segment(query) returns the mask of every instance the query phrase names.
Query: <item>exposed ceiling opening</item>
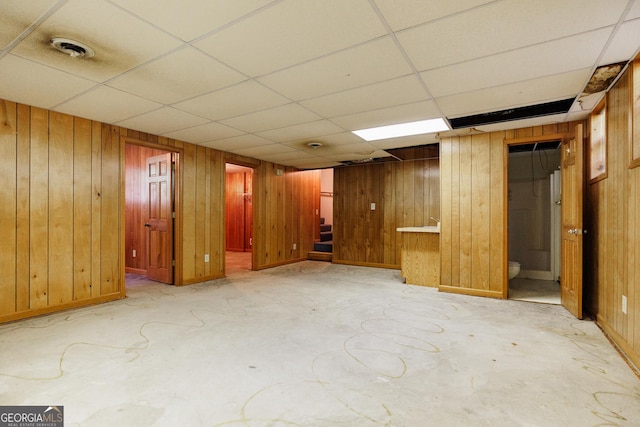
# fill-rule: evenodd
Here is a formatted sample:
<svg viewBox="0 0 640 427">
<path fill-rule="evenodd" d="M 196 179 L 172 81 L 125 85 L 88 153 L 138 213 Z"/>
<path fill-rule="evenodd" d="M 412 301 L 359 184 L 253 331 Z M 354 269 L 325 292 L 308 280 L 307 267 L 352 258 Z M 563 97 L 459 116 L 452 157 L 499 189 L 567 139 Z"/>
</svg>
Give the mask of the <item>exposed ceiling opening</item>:
<svg viewBox="0 0 640 427">
<path fill-rule="evenodd" d="M 574 102 L 574 98 L 563 99 L 563 100 L 544 103 L 496 111 L 469 116 L 450 119 L 450 122 L 453 129 L 467 128 L 482 125 L 525 119 L 547 116 L 562 113 L 567 113 Z"/>
</svg>

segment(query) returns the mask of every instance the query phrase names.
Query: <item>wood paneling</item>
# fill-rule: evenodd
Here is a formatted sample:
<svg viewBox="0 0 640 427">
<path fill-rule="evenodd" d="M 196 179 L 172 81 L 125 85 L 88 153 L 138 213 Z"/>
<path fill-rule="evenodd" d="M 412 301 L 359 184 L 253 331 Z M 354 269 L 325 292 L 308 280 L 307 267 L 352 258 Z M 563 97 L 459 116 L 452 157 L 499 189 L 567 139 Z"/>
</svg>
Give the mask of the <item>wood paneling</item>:
<svg viewBox="0 0 640 427">
<path fill-rule="evenodd" d="M 112 127 L 67 115 L 0 100 L 4 126 L 0 130 L 0 183 L 3 189 L 0 196 L 2 245 L 0 287 L 0 322 L 95 302 L 122 297 L 119 227 L 120 169 L 119 141 Z"/>
<path fill-rule="evenodd" d="M 441 259 L 441 290 L 501 298 L 506 298 L 507 227 L 506 190 L 507 147 L 505 141 L 516 138 L 534 138 L 554 134 L 568 134 L 571 124 L 566 123 L 561 125 L 543 126 L 441 139 L 440 157 L 442 218 L 440 247 Z"/>
<path fill-rule="evenodd" d="M 440 168 L 438 159 L 425 159 L 343 167 L 334 170 L 334 248 L 333 261 L 339 263 L 379 266 L 393 268 L 400 268 L 401 258 L 402 236 L 396 229 L 400 227 L 435 225 L 431 217 L 440 218 Z M 371 210 L 371 202 L 376 204 L 375 210 Z"/>
<path fill-rule="evenodd" d="M 253 241 L 252 254 L 253 266 L 256 270 L 307 259 L 307 253 L 312 250 L 314 238 L 319 232 L 319 217 L 320 191 L 320 171 L 298 171 L 294 168 L 282 166 L 267 162 L 260 162 L 255 168 L 252 182 L 253 204 L 252 212 L 253 218 Z M 233 163 L 254 166 L 245 159 L 239 156 L 227 155 L 227 159 Z M 284 172 L 278 175 L 278 169 Z M 296 249 L 292 248 L 296 243 Z"/>
<path fill-rule="evenodd" d="M 407 284 L 411 284 L 432 287 L 438 287 L 440 283 L 440 272 L 439 233 L 411 232 L 401 232 L 403 242 L 402 247 L 401 264 L 402 274 Z"/>
<path fill-rule="evenodd" d="M 631 145 L 633 141 L 632 128 L 639 127 L 638 118 L 633 116 L 633 85 L 632 70 L 628 70 L 607 94 L 607 115 L 608 173 L 606 178 L 587 187 L 586 227 L 589 231 L 585 238 L 585 284 L 587 295 L 585 302 L 586 310 L 596 315 L 599 323 L 634 362 L 638 366 L 640 362 L 640 217 L 640 168 L 629 168 L 633 163 Z M 627 314 L 622 311 L 622 296 L 627 298 Z"/>
</svg>

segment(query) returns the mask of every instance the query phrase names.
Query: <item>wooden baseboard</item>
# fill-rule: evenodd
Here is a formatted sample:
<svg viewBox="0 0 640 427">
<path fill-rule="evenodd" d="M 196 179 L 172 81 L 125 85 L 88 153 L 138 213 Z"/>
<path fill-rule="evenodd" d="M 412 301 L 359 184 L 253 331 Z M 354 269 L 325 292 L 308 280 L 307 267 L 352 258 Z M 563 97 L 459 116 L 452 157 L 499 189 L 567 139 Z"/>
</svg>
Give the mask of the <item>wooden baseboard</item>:
<svg viewBox="0 0 640 427">
<path fill-rule="evenodd" d="M 447 292 L 451 293 L 468 295 L 473 296 L 486 297 L 500 299 L 504 299 L 503 293 L 501 291 L 497 291 L 483 290 L 468 288 L 450 286 L 446 286 L 440 285 L 438 288 L 439 291 Z"/>
<path fill-rule="evenodd" d="M 627 363 L 636 375 L 640 377 L 640 354 L 631 347 L 623 337 L 619 334 L 599 315 L 597 315 L 596 322 L 605 335 Z"/>
<path fill-rule="evenodd" d="M 125 267 L 125 273 L 132 274 L 145 275 L 147 274 L 147 270 L 143 269 L 132 268 L 130 267 Z"/>
<path fill-rule="evenodd" d="M 336 264 L 359 266 L 367 267 L 382 268 L 393 269 L 400 270 L 400 265 L 392 264 L 373 263 L 361 262 L 356 262 L 341 260 L 335 260 L 331 261 Z"/>
<path fill-rule="evenodd" d="M 118 292 L 116 293 L 110 294 L 94 298 L 83 300 L 37 309 L 9 314 L 0 316 L 0 324 L 3 323 L 34 317 L 51 314 L 71 309 L 81 308 L 82 307 L 100 304 L 126 298 L 122 292 Z"/>
<path fill-rule="evenodd" d="M 222 273 L 221 273 L 213 275 L 205 276 L 186 280 L 179 284 L 176 283 L 176 286 L 181 286 L 195 284 L 213 280 L 223 278 L 226 276 Z"/>
<path fill-rule="evenodd" d="M 307 258 L 308 260 L 321 261 L 331 262 L 333 257 L 333 254 L 329 252 L 311 251 L 310 251 Z"/>
<path fill-rule="evenodd" d="M 254 268 L 255 271 L 271 268 L 284 265 L 300 262 L 306 260 L 306 258 L 296 258 L 294 259 L 288 260 L 269 264 L 261 266 Z"/>
</svg>

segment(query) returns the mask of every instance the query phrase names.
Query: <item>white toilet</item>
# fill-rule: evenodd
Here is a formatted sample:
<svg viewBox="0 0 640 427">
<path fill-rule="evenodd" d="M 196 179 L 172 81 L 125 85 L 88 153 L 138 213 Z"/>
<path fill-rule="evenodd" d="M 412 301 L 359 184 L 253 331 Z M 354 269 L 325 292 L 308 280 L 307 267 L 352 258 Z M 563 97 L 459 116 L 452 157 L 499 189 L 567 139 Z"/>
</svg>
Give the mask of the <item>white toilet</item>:
<svg viewBox="0 0 640 427">
<path fill-rule="evenodd" d="M 520 270 L 520 262 L 510 261 L 508 263 L 508 279 L 510 280 L 517 276 L 519 274 Z"/>
</svg>

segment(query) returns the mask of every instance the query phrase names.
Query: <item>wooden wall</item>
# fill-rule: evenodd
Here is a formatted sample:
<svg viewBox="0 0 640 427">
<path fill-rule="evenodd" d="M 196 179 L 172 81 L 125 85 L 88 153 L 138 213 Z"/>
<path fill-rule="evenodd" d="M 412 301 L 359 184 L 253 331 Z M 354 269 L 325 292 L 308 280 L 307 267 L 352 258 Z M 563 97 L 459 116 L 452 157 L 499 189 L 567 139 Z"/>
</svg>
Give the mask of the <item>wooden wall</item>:
<svg viewBox="0 0 640 427">
<path fill-rule="evenodd" d="M 448 291 L 501 298 L 507 298 L 505 283 L 506 279 L 507 229 L 506 193 L 507 189 L 507 146 L 504 140 L 569 133 L 574 123 L 561 124 L 446 138 L 442 138 L 440 156 L 441 178 L 441 202 L 442 212 L 440 249 L 441 253 L 441 288 Z"/>
<path fill-rule="evenodd" d="M 253 269 L 260 269 L 306 259 L 308 252 L 313 249 L 314 236 L 319 234 L 320 180 L 320 171 L 297 171 L 295 168 L 280 166 L 262 161 L 260 165 L 254 172 L 253 191 Z M 283 170 L 283 175 L 278 175 L 277 169 Z M 297 249 L 292 249 L 295 242 Z"/>
<path fill-rule="evenodd" d="M 42 109 L 0 100 L 0 189 L 0 297 L 0 322 L 85 304 L 89 301 L 99 302 L 123 297 L 120 227 L 121 221 L 120 142 L 118 128 Z"/>
<path fill-rule="evenodd" d="M 146 185 L 146 158 L 162 154 L 167 151 L 139 145 L 127 144 L 125 148 L 125 166 L 126 170 L 125 191 L 125 265 L 127 273 L 146 274 L 148 262 L 148 232 L 144 224 L 148 217 L 148 191 Z M 132 256 L 135 249 L 136 257 Z"/>
<path fill-rule="evenodd" d="M 226 159 L 240 157 L 212 149 L 24 105 L 0 100 L 0 242 L 0 323 L 78 306 L 102 302 L 124 297 L 125 245 L 125 144 L 136 144 L 178 153 L 176 195 L 181 203 L 175 225 L 176 240 L 175 255 L 176 261 L 175 284 L 180 285 L 205 281 L 224 276 L 225 229 L 224 212 L 224 183 Z M 259 228 L 254 239 L 255 268 L 265 268 L 306 258 L 319 224 L 316 210 L 319 206 L 319 171 L 302 172 L 249 158 L 240 158 L 244 162 L 256 168 L 257 181 L 254 188 L 254 222 Z M 276 169 L 284 169 L 283 177 L 275 174 Z M 210 262 L 204 262 L 204 254 L 209 254 Z"/>
<path fill-rule="evenodd" d="M 337 263 L 378 266 L 392 268 L 400 268 L 402 233 L 395 231 L 399 227 L 411 226 L 436 225 L 429 217 L 438 218 L 440 214 L 439 163 L 437 159 L 425 159 L 362 165 L 338 168 L 334 169 L 334 230 L 333 261 Z M 376 204 L 375 210 L 371 210 L 371 202 Z"/>
<path fill-rule="evenodd" d="M 640 118 L 637 110 L 634 117 L 632 92 L 635 86 L 640 85 L 640 67 L 635 76 L 629 69 L 608 93 L 606 106 L 608 157 L 606 178 L 591 185 L 586 184 L 586 225 L 588 233 L 585 237 L 585 309 L 597 317 L 598 322 L 634 362 L 636 366 L 640 365 L 640 167 L 629 168 L 632 162 L 630 151 L 634 131 L 640 129 Z M 622 312 L 622 295 L 627 296 L 627 315 Z M 635 98 L 636 105 L 640 107 L 640 98 Z"/>
</svg>

